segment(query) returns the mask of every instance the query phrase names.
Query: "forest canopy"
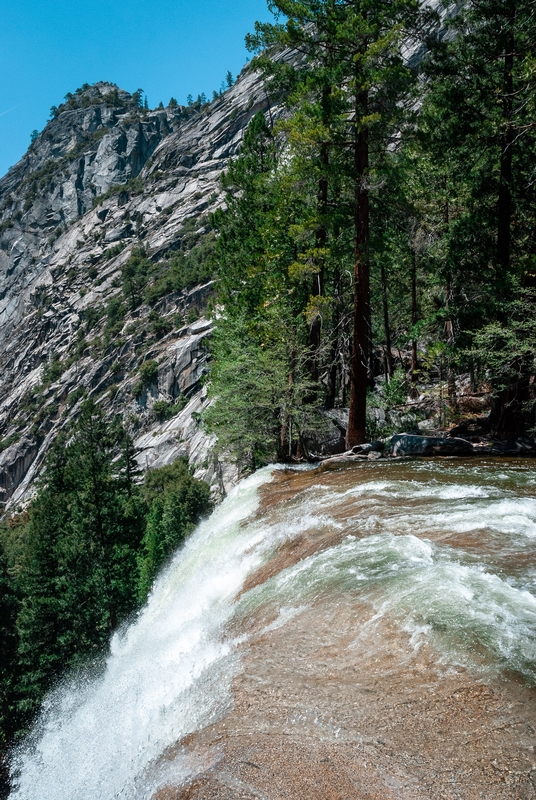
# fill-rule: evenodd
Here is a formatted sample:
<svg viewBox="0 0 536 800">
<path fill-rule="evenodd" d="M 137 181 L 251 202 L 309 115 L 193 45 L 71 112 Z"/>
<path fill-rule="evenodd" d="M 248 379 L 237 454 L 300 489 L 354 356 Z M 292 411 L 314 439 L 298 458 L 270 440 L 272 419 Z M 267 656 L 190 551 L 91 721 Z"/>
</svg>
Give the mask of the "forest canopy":
<svg viewBox="0 0 536 800">
<path fill-rule="evenodd" d="M 444 381 L 447 404 L 439 423 L 458 420 L 458 387 L 462 378 L 494 398 L 489 423 L 499 436 L 515 436 L 535 430 L 534 358 L 536 267 L 536 66 L 533 49 L 536 33 L 534 5 L 526 0 L 475 0 L 462 5 L 446 2 L 435 12 L 413 0 L 304 0 L 272 0 L 273 23 L 259 23 L 246 40 L 271 96 L 286 107 L 282 120 L 272 126 L 270 116 L 259 112 L 251 121 L 240 152 L 223 177 L 227 209 L 213 216 L 219 235 L 216 252 L 222 314 L 217 322 L 211 390 L 214 401 L 205 419 L 224 447 L 250 465 L 303 453 L 305 436 L 318 424 L 318 409 L 349 406 L 347 447 L 361 443 L 379 430 L 369 408 L 393 379 L 415 398 L 425 383 Z"/>
</svg>

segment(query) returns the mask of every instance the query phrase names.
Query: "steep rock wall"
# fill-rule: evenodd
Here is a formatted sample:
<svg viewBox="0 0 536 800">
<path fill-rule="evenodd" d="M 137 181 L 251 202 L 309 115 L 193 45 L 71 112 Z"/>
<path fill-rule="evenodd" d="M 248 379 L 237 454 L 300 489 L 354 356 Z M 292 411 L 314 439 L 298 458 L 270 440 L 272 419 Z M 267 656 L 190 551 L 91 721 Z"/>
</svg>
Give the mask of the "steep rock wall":
<svg viewBox="0 0 536 800">
<path fill-rule="evenodd" d="M 186 229 L 204 237 L 203 220 L 222 203 L 219 178 L 229 158 L 237 153 L 244 131 L 253 115 L 270 105 L 260 76 L 247 67 L 230 91 L 199 110 L 170 108 L 149 112 L 133 109 L 131 96 L 109 84 L 97 84 L 76 98 L 81 107 L 60 109 L 30 147 L 27 153 L 0 182 L 0 501 L 13 506 L 25 499 L 56 434 L 75 416 L 83 395 L 96 397 L 108 414 L 121 413 L 142 451 L 142 465 L 163 464 L 180 454 L 190 455 L 199 476 L 209 478 L 218 494 L 233 480 L 232 468 L 215 465 L 210 455 L 211 444 L 195 420 L 204 402 L 201 384 L 207 358 L 203 343 L 212 330 L 208 322 L 184 324 L 190 308 L 203 309 L 212 289 L 211 283 L 166 295 L 152 309 L 147 305 L 125 312 L 120 329 L 103 341 L 105 305 L 115 296 L 121 297 L 121 272 L 135 248 L 142 246 L 151 262 L 158 262 L 180 247 Z M 151 410 L 157 399 L 171 403 L 180 395 L 185 406 L 175 418 L 161 424 Z M 140 365 L 150 358 L 159 364 L 157 383 L 136 393 Z M 151 309 L 165 321 L 167 333 L 157 338 L 150 333 Z M 53 381 L 42 381 L 45 366 L 62 365 Z"/>
</svg>

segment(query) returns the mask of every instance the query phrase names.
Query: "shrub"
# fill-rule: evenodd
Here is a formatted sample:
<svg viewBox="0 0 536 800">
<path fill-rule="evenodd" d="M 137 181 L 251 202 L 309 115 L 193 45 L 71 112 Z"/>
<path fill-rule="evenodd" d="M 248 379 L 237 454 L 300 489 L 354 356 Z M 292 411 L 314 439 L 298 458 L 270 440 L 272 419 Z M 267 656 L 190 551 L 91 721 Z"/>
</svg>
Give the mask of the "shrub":
<svg viewBox="0 0 536 800">
<path fill-rule="evenodd" d="M 177 413 L 177 409 L 170 403 L 164 400 L 159 400 L 154 403 L 152 409 L 158 421 L 162 422 L 169 419 L 174 416 L 175 413 Z"/>
<path fill-rule="evenodd" d="M 158 376 L 158 365 L 156 361 L 152 360 L 146 360 L 142 365 L 139 371 L 141 379 L 144 385 L 149 385 L 153 383 L 157 382 Z"/>
<path fill-rule="evenodd" d="M 151 329 L 156 338 L 159 339 L 171 331 L 173 326 L 170 321 L 160 316 L 154 309 L 149 315 L 149 319 L 151 324 Z"/>
<path fill-rule="evenodd" d="M 20 440 L 21 434 L 19 433 L 15 433 L 10 436 L 2 439 L 0 439 L 0 453 L 2 452 L 10 446 Z"/>
<path fill-rule="evenodd" d="M 49 362 L 44 365 L 42 376 L 42 381 L 44 385 L 48 385 L 54 383 L 60 378 L 64 371 L 65 367 L 58 354 L 55 353 Z"/>
<path fill-rule="evenodd" d="M 126 192 L 130 194 L 141 194 L 143 191 L 143 181 L 139 178 L 131 178 L 126 184 L 117 184 L 113 185 L 105 192 L 93 199 L 93 208 L 94 208 L 101 204 L 106 200 L 116 195 Z"/>
<path fill-rule="evenodd" d="M 122 268 L 123 295 L 132 310 L 136 308 L 142 303 L 142 297 L 141 293 L 143 288 L 146 284 L 152 267 L 152 262 L 148 259 L 144 247 L 138 247 L 133 250 L 129 258 Z"/>
<path fill-rule="evenodd" d="M 81 386 L 69 393 L 67 397 L 66 402 L 68 406 L 72 406 L 76 404 L 76 402 L 86 395 L 86 391 L 85 388 Z"/>
</svg>

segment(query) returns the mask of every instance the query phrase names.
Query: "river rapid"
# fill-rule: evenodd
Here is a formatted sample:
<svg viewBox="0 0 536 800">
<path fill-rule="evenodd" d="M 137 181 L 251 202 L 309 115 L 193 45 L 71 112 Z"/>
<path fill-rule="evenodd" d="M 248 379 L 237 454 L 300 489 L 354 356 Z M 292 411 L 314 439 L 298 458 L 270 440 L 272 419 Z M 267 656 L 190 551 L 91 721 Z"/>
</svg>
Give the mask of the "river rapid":
<svg viewBox="0 0 536 800">
<path fill-rule="evenodd" d="M 114 636 L 105 668 L 65 681 L 46 701 L 44 712 L 30 740 L 14 755 L 13 768 L 16 800 L 200 800 L 204 798 L 410 799 L 536 798 L 536 463 L 528 460 L 429 459 L 373 462 L 306 469 L 266 468 L 242 482 L 188 540 L 156 582 L 148 603 L 131 625 Z"/>
</svg>

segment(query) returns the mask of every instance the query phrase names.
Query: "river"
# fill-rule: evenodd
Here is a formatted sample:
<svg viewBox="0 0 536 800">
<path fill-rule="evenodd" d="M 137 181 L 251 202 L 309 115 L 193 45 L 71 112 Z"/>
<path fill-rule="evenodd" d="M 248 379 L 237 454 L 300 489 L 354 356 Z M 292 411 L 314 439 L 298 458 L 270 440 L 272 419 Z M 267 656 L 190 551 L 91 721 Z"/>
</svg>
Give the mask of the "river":
<svg viewBox="0 0 536 800">
<path fill-rule="evenodd" d="M 238 485 L 209 519 L 202 523 L 157 580 L 146 606 L 130 625 L 114 636 L 106 666 L 64 682 L 48 699 L 33 736 L 17 752 L 13 766 L 17 784 L 11 796 L 19 800 L 191 800 L 252 798 L 326 800 L 535 799 L 536 795 L 536 473 L 533 460 L 434 459 L 369 462 L 312 469 L 266 468 Z"/>
</svg>

